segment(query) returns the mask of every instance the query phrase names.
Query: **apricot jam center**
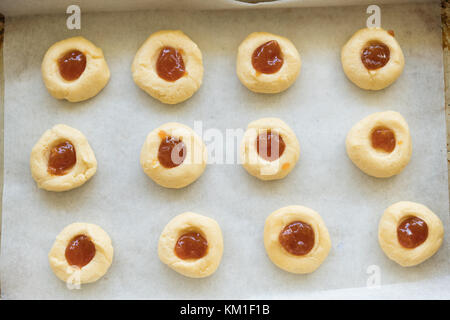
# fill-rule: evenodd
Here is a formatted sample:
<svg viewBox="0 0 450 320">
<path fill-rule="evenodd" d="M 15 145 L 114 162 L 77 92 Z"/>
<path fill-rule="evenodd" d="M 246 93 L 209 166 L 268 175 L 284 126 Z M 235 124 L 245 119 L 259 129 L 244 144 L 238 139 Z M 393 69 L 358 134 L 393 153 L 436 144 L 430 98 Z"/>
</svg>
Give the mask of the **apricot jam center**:
<svg viewBox="0 0 450 320">
<path fill-rule="evenodd" d="M 94 258 L 96 251 L 95 246 L 88 236 L 84 235 L 78 235 L 73 238 L 66 247 L 65 254 L 66 259 L 69 265 L 79 266 L 77 267 L 81 268 L 86 265 Z"/>
<path fill-rule="evenodd" d="M 391 153 L 395 148 L 396 144 L 396 140 L 394 132 L 390 129 L 386 127 L 377 127 L 372 131 L 371 138 L 372 147 L 376 149 L 382 150 L 388 153 Z"/>
<path fill-rule="evenodd" d="M 362 50 L 361 57 L 362 62 L 368 70 L 373 70 L 378 69 L 386 65 L 389 60 L 390 56 L 390 51 L 388 47 L 384 44 L 375 40 L 374 42 L 371 42 Z"/>
<path fill-rule="evenodd" d="M 279 241 L 285 250 L 294 255 L 304 255 L 310 252 L 314 245 L 315 241 L 315 237 L 314 232 L 311 226 L 304 222 L 299 221 L 295 221 L 286 226 L 279 234 Z"/>
<path fill-rule="evenodd" d="M 407 218 L 400 223 L 397 228 L 397 234 L 398 240 L 401 245 L 406 248 L 415 248 L 421 244 L 427 239 L 428 235 L 428 227 L 425 221 L 415 216 L 412 216 Z"/>
<path fill-rule="evenodd" d="M 181 54 L 179 50 L 171 47 L 165 47 L 161 49 L 156 65 L 156 70 L 159 76 L 164 80 L 172 82 L 177 80 L 182 77 L 185 73 L 185 68 L 184 61 Z"/>
<path fill-rule="evenodd" d="M 81 52 L 77 50 L 71 50 L 63 55 L 62 57 L 58 59 L 58 64 L 60 73 L 63 78 L 68 81 L 73 81 L 79 78 L 84 71 L 86 67 L 86 56 Z"/>
<path fill-rule="evenodd" d="M 286 146 L 282 138 L 278 133 L 267 130 L 265 133 L 259 134 L 256 141 L 257 145 L 257 151 L 260 157 L 264 159 L 269 161 L 273 161 L 277 159 L 282 155 L 284 151 Z"/>
<path fill-rule="evenodd" d="M 179 139 L 171 136 L 165 136 L 162 140 L 159 147 L 158 154 L 158 159 L 161 165 L 167 168 L 173 168 L 178 166 L 184 161 L 186 154 L 186 148 L 184 143 Z"/>
<path fill-rule="evenodd" d="M 397 228 L 397 234 L 398 242 L 404 247 L 410 249 L 417 247 L 423 243 L 428 237 L 428 226 L 426 222 L 421 219 L 417 217 L 412 216 L 412 217 L 407 218 L 400 223 Z"/>
<path fill-rule="evenodd" d="M 48 172 L 53 175 L 64 175 L 75 165 L 76 161 L 76 153 L 75 149 L 73 145 L 70 141 L 64 141 L 51 149 L 50 152 L 48 164 Z"/>
<path fill-rule="evenodd" d="M 197 259 L 201 258 L 206 255 L 208 247 L 207 241 L 200 233 L 196 232 L 188 232 L 188 233 L 181 235 L 178 240 L 175 246 L 175 253 L 179 258 L 184 260 L 189 259 Z"/>
<path fill-rule="evenodd" d="M 258 72 L 267 74 L 271 74 L 275 73 L 280 70 L 283 64 L 283 59 L 280 46 L 277 41 L 272 40 L 263 44 L 254 50 L 252 57 L 252 64 L 254 69 Z"/>
</svg>

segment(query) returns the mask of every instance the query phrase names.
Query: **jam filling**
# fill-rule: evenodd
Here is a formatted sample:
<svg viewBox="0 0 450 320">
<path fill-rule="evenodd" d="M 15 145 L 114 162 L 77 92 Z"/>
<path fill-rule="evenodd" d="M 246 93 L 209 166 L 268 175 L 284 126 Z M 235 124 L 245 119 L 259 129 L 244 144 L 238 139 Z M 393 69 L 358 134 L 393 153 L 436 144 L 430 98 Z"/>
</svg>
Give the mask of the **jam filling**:
<svg viewBox="0 0 450 320">
<path fill-rule="evenodd" d="M 88 236 L 84 235 L 77 235 L 72 239 L 67 246 L 65 251 L 65 255 L 67 262 L 71 265 L 81 268 L 88 264 L 94 257 L 96 252 L 96 249 L 94 244 Z"/>
<path fill-rule="evenodd" d="M 63 55 L 62 57 L 58 59 L 58 64 L 60 73 L 63 78 L 68 81 L 73 81 L 78 79 L 84 71 L 86 67 L 86 56 L 81 52 L 77 50 L 71 50 Z"/>
<path fill-rule="evenodd" d="M 425 221 L 415 216 L 412 216 L 407 218 L 400 223 L 397 228 L 397 234 L 398 240 L 401 245 L 406 248 L 416 248 L 426 240 L 428 236 L 428 227 Z"/>
<path fill-rule="evenodd" d="M 308 254 L 314 246 L 315 240 L 315 236 L 313 228 L 308 224 L 304 222 L 298 221 L 294 221 L 288 225 L 280 232 L 279 237 L 279 241 L 283 248 L 291 254 L 299 256 Z"/>
<path fill-rule="evenodd" d="M 283 59 L 281 49 L 277 41 L 272 40 L 263 44 L 254 50 L 252 57 L 252 63 L 253 67 L 257 72 L 267 74 L 271 74 L 275 73 L 280 70 L 283 64 Z"/>
<path fill-rule="evenodd" d="M 200 233 L 196 232 L 189 232 L 180 236 L 175 246 L 175 253 L 179 258 L 184 260 L 189 259 L 199 259 L 206 255 L 208 247 L 208 242 Z"/>
<path fill-rule="evenodd" d="M 269 161 L 273 161 L 277 159 L 282 156 L 286 147 L 285 143 L 282 138 L 278 133 L 267 130 L 265 133 L 259 134 L 256 140 L 257 148 L 258 155 L 264 159 Z"/>
<path fill-rule="evenodd" d="M 158 154 L 158 159 L 161 165 L 167 168 L 173 168 L 178 166 L 184 161 L 186 154 L 186 148 L 184 143 L 180 139 L 173 137 L 169 136 L 165 136 L 162 140 L 159 147 Z"/>
<path fill-rule="evenodd" d="M 381 150 L 385 152 L 390 153 L 395 149 L 396 144 L 396 140 L 394 132 L 390 129 L 386 127 L 377 127 L 372 131 L 371 138 L 372 146 L 373 148 Z"/>
<path fill-rule="evenodd" d="M 48 163 L 48 172 L 53 175 L 64 175 L 75 165 L 76 161 L 76 153 L 75 148 L 70 141 L 65 141 L 51 148 Z"/>
<path fill-rule="evenodd" d="M 161 49 L 156 65 L 156 70 L 160 78 L 161 78 L 167 81 L 173 82 L 181 78 L 185 73 L 185 67 L 183 58 L 180 50 L 170 47 L 165 47 Z"/>
<path fill-rule="evenodd" d="M 369 70 L 375 70 L 381 68 L 387 64 L 389 60 L 390 56 L 390 50 L 386 45 L 382 43 L 377 41 L 373 41 L 368 44 L 361 52 L 361 60 L 365 67 Z"/>
</svg>

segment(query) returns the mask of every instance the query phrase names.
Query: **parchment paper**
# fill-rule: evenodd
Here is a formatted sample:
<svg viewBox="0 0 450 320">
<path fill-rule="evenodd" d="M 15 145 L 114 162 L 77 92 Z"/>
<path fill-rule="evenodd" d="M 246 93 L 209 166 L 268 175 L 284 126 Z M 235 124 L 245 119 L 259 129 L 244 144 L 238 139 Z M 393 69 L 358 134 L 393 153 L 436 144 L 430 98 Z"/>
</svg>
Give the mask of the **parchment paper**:
<svg viewBox="0 0 450 320">
<path fill-rule="evenodd" d="M 66 31 L 64 15 L 15 18 L 7 19 L 5 37 L 5 175 L 1 263 L 2 294 L 4 298 L 197 298 L 300 298 L 326 290 L 366 286 L 367 268 L 372 265 L 380 266 L 382 285 L 429 280 L 449 279 L 449 241 L 447 236 L 439 252 L 425 263 L 413 268 L 403 268 L 388 259 L 380 249 L 377 239 L 378 222 L 385 208 L 397 201 L 408 200 L 425 204 L 442 218 L 447 231 L 449 226 L 443 72 L 439 7 L 434 4 L 410 4 L 382 7 L 382 24 L 387 29 L 393 29 L 405 55 L 406 63 L 404 73 L 393 86 L 378 92 L 362 91 L 347 80 L 340 65 L 340 48 L 355 31 L 365 26 L 365 7 L 240 11 L 179 12 L 172 11 L 94 14 L 83 14 L 81 31 Z M 301 155 L 296 168 L 283 181 L 263 182 L 252 177 L 239 165 L 209 165 L 201 178 L 189 187 L 179 190 L 169 190 L 158 186 L 144 174 L 139 164 L 140 149 L 148 132 L 166 121 L 177 121 L 193 127 L 195 121 L 203 121 L 203 129 L 245 128 L 249 121 L 268 116 L 281 117 L 292 127 L 300 141 Z M 204 84 L 194 97 L 181 105 L 170 106 L 159 103 L 137 87 L 132 80 L 130 67 L 137 49 L 152 32 L 168 29 L 181 29 L 199 45 L 203 54 L 205 71 Z M 329 257 L 317 271 L 309 275 L 295 275 L 284 272 L 272 264 L 266 255 L 262 238 L 265 218 L 274 210 L 290 204 L 306 205 L 319 212 L 327 224 L 333 245 Z M 112 75 L 110 82 L 98 96 L 88 101 L 74 104 L 53 99 L 46 90 L 41 79 L 40 66 L 44 53 L 53 42 L 75 35 L 83 35 L 103 49 Z M 372 112 L 396 109 L 405 117 L 410 127 L 414 149 L 411 162 L 401 174 L 389 179 L 378 179 L 367 176 L 354 166 L 347 157 L 344 143 L 347 132 L 353 124 Z M 44 131 L 58 123 L 65 123 L 82 131 L 87 136 L 99 163 L 97 174 L 82 187 L 65 193 L 52 193 L 38 189 L 30 175 L 29 158 L 32 147 Z M 187 279 L 160 263 L 157 254 L 157 244 L 160 233 L 170 219 L 184 211 L 192 211 L 212 217 L 221 225 L 224 236 L 224 253 L 221 265 L 213 276 L 203 279 Z M 241 85 L 235 73 L 235 58 L 239 43 L 252 31 L 267 31 L 289 37 L 299 50 L 303 62 L 301 74 L 295 84 L 286 92 L 274 95 L 254 94 Z M 68 224 L 81 221 L 98 224 L 111 235 L 115 251 L 114 261 L 108 273 L 96 283 L 82 286 L 82 290 L 70 290 L 54 276 L 48 264 L 47 255 L 57 234 Z"/>
</svg>

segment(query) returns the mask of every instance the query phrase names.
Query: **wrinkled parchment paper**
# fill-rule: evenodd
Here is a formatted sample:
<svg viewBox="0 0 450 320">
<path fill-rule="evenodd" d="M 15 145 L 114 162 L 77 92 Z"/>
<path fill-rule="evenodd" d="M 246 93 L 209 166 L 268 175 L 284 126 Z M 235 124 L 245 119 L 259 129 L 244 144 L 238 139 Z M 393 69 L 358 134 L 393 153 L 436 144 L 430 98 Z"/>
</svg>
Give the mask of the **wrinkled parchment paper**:
<svg viewBox="0 0 450 320">
<path fill-rule="evenodd" d="M 4 47 L 5 73 L 5 168 L 1 260 L 2 298 L 197 298 L 303 298 L 313 293 L 317 298 L 323 290 L 365 287 L 371 265 L 381 271 L 381 286 L 449 278 L 449 241 L 447 236 L 439 252 L 425 263 L 413 268 L 403 268 L 388 259 L 380 249 L 377 239 L 378 222 L 385 208 L 397 201 L 408 200 L 425 204 L 441 218 L 448 232 L 449 222 L 443 70 L 439 6 L 427 4 L 382 6 L 382 24 L 387 29 L 393 29 L 405 55 L 406 65 L 403 74 L 393 86 L 378 92 L 363 91 L 347 80 L 340 65 L 340 48 L 355 31 L 365 26 L 366 8 L 361 7 L 236 11 L 181 12 L 177 11 L 83 14 L 81 31 L 68 31 L 65 26 L 65 15 L 7 18 Z M 158 186 L 144 174 L 139 164 L 140 149 L 148 132 L 166 121 L 177 121 L 193 127 L 195 121 L 202 121 L 203 129 L 216 128 L 223 132 L 231 128 L 245 128 L 249 121 L 268 116 L 280 117 L 292 127 L 300 141 L 301 153 L 297 167 L 284 180 L 269 182 L 258 181 L 237 164 L 210 164 L 199 181 L 181 190 L 169 190 Z M 132 80 L 130 68 L 137 49 L 150 34 L 161 29 L 181 29 L 200 46 L 204 58 L 205 76 L 202 88 L 187 102 L 172 106 L 159 103 L 137 87 Z M 308 275 L 289 274 L 275 267 L 266 255 L 263 244 L 264 219 L 274 210 L 290 204 L 306 205 L 319 212 L 327 224 L 333 245 L 329 257 L 317 271 Z M 81 34 L 103 49 L 112 75 L 108 86 L 95 98 L 76 104 L 52 99 L 41 81 L 40 66 L 44 53 L 55 41 Z M 346 156 L 344 140 L 352 125 L 370 113 L 395 109 L 405 117 L 410 127 L 414 148 L 411 162 L 401 174 L 389 179 L 378 179 L 367 176 L 354 166 Z M 39 190 L 31 177 L 29 163 L 30 150 L 44 131 L 60 122 L 82 130 L 96 154 L 99 167 L 96 175 L 82 187 L 68 192 L 56 193 Z M 181 276 L 161 263 L 156 255 L 159 234 L 170 219 L 186 210 L 216 218 L 224 233 L 224 255 L 218 271 L 207 279 L 191 279 Z M 302 71 L 296 83 L 284 93 L 273 95 L 254 94 L 241 85 L 235 73 L 235 58 L 239 43 L 252 31 L 266 31 L 285 36 L 293 41 L 302 56 Z M 114 261 L 108 273 L 96 283 L 82 286 L 82 290 L 70 290 L 53 275 L 46 257 L 57 234 L 67 225 L 74 222 L 98 223 L 111 236 L 115 250 Z"/>
</svg>

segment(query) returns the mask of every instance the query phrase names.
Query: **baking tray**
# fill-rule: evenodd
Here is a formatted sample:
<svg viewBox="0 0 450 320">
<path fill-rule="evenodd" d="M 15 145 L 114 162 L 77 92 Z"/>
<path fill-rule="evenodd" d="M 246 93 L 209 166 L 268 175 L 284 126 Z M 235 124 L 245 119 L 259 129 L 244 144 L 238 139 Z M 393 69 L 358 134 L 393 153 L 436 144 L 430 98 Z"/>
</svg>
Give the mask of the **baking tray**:
<svg viewBox="0 0 450 320">
<path fill-rule="evenodd" d="M 188 296 L 177 294 L 177 293 L 166 288 L 157 295 L 151 295 L 147 294 L 143 288 L 138 287 L 139 290 L 132 290 L 129 292 L 122 295 L 110 294 L 103 294 L 99 295 L 98 292 L 104 292 L 104 288 L 108 286 L 104 284 L 108 282 L 110 277 L 117 276 L 117 272 L 113 273 L 114 271 L 114 264 L 111 272 L 107 274 L 107 275 L 102 282 L 93 285 L 89 285 L 84 287 L 81 293 L 79 292 L 60 291 L 64 285 L 52 283 L 55 287 L 57 291 L 61 293 L 57 295 L 57 297 L 64 298 L 75 298 L 98 297 L 104 297 L 117 298 L 121 297 L 128 298 L 176 298 L 185 298 Z M 214 280 L 207 280 L 205 281 L 201 280 L 196 282 L 189 279 L 185 279 L 175 274 L 171 270 L 167 270 L 163 265 L 159 267 L 164 274 L 164 276 L 175 278 L 177 282 L 181 284 L 183 287 L 190 288 L 190 286 L 200 286 L 200 291 L 197 291 L 193 297 L 201 298 L 226 297 L 242 297 L 246 298 L 259 297 L 282 297 L 283 293 L 278 290 L 274 290 L 274 292 L 268 292 L 257 294 L 250 295 L 246 294 L 243 295 L 238 293 L 223 295 L 219 294 L 215 295 L 213 294 L 209 294 L 205 297 L 205 293 L 211 286 L 215 288 L 217 287 L 213 284 Z M 342 286 L 331 283 L 327 286 L 321 285 L 317 286 L 317 277 L 321 276 L 314 276 L 310 277 L 305 277 L 314 280 L 293 280 L 298 282 L 300 284 L 305 284 L 306 286 L 300 289 L 295 295 L 286 297 L 295 298 L 306 296 L 308 291 L 322 292 L 322 290 L 337 289 L 342 288 Z M 145 242 L 150 245 L 149 246 L 147 254 L 153 259 L 157 259 L 154 253 L 155 245 L 151 243 L 157 241 L 157 237 L 163 226 L 164 225 L 158 225 L 150 230 L 154 233 L 152 236 L 152 241 Z M 224 258 L 228 260 L 228 262 L 223 261 L 221 268 L 220 267 L 221 272 L 239 272 L 239 270 L 233 269 L 233 255 L 230 253 L 229 255 L 225 255 Z M 251 180 L 250 178 L 245 176 L 245 172 L 244 172 L 237 167 L 230 169 L 231 168 L 224 169 L 230 174 L 236 174 L 241 176 L 246 182 L 251 181 L 250 184 L 254 187 L 258 187 L 260 184 Z M 139 99 L 143 99 L 147 101 L 146 104 L 149 110 L 147 111 L 153 111 L 150 109 L 155 108 L 155 103 L 149 99 L 152 99 L 139 92 L 138 91 Z M 173 116 L 176 114 L 176 110 L 177 106 L 171 109 L 167 109 L 163 106 L 156 104 L 156 108 L 157 112 L 161 112 L 165 111 Z M 409 283 L 419 279 L 420 275 L 416 271 L 410 272 L 414 276 L 408 276 L 400 280 L 400 282 L 405 281 Z M 179 192 L 174 195 L 169 196 L 169 199 L 173 199 L 179 195 L 187 198 L 183 199 L 189 201 L 189 199 L 195 191 L 189 191 L 185 192 Z M 76 220 L 72 215 L 72 213 L 68 213 L 63 217 L 57 217 L 62 221 L 67 221 L 66 225 L 67 224 Z M 443 1 L 442 6 L 442 12 L 443 26 L 445 27 L 447 22 L 446 15 L 447 9 L 446 7 L 447 3 Z M 48 236 L 45 240 L 45 243 L 51 245 L 51 239 L 60 231 L 58 230 L 52 230 Z M 25 295 L 17 295 L 12 292 L 3 292 L 5 298 L 9 298 L 28 297 Z M 289 280 L 295 279 L 289 275 L 283 274 L 282 272 L 274 271 L 280 279 Z M 152 280 L 156 275 L 148 273 L 148 274 L 140 275 L 144 282 Z M 171 216 L 172 217 L 181 212 L 173 212 L 173 210 L 167 210 L 165 221 L 167 222 Z M 274 204 L 271 206 L 272 210 L 285 205 L 291 204 L 291 202 L 283 202 L 278 199 L 279 206 Z M 48 277 L 46 277 L 46 281 L 56 282 L 53 278 L 53 274 L 49 270 L 48 266 L 44 266 L 47 268 Z M 206 205 L 204 208 L 206 210 L 200 210 L 199 213 L 206 214 L 218 218 L 209 212 L 208 211 L 214 211 L 209 209 Z M 48 195 L 43 196 L 47 199 L 44 201 L 54 201 L 60 196 Z M 258 214 L 258 219 L 263 220 L 270 212 L 270 210 L 266 210 L 267 212 L 262 213 Z M 92 211 L 83 216 L 87 217 L 83 220 L 88 220 L 88 222 L 92 222 L 93 219 L 89 217 L 89 215 L 94 216 Z M 448 48 L 444 45 L 445 59 L 446 63 L 448 60 Z M 443 34 L 444 44 L 446 44 L 445 39 L 447 39 L 447 33 L 445 33 L 446 28 L 443 28 Z M 49 293 L 50 294 L 43 294 L 41 297 L 45 298 L 54 297 L 56 296 Z M 416 5 L 415 10 L 422 10 L 426 5 Z M 206 55 L 209 49 L 204 49 L 204 45 L 200 45 L 204 55 Z M 161 192 L 166 192 L 154 187 L 150 187 L 152 191 Z M 359 282 L 348 286 L 364 286 L 364 283 Z M 292 9 L 287 11 L 282 11 L 282 13 L 287 15 L 292 14 Z M 226 239 L 228 234 L 233 235 L 233 230 L 230 228 L 225 236 Z M 319 18 L 325 19 L 327 16 L 326 12 L 322 15 L 319 14 Z M 364 8 L 358 8 L 361 12 L 361 20 L 364 17 L 363 12 Z M 116 254 L 115 264 L 121 263 L 122 259 L 120 261 Z M 88 193 L 79 191 L 76 196 L 81 195 L 86 195 Z M 64 207 L 60 207 L 59 210 L 67 211 L 71 210 Z M 200 195 L 196 197 L 203 201 L 205 199 L 204 196 Z M 253 244 L 262 246 L 260 239 Z M 446 244 L 440 251 L 447 250 L 448 252 L 448 246 Z M 198 201 L 194 201 L 197 207 L 202 207 Z M 241 127 L 245 127 L 246 122 L 242 121 Z M 136 141 L 139 150 L 141 142 L 139 141 Z M 381 8 L 384 10 L 389 10 L 389 6 Z M 348 8 L 349 12 L 352 12 L 352 10 L 357 10 L 354 8 Z M 46 257 L 40 260 L 44 263 L 46 263 Z M 448 76 L 448 69 L 445 69 L 445 75 Z M 111 237 L 115 240 L 115 236 L 110 232 Z M 56 19 L 53 15 L 47 19 Z M 448 109 L 446 109 L 447 119 L 448 122 Z M 254 230 L 255 235 L 258 233 L 258 229 Z M 28 177 L 24 177 L 24 181 L 31 182 L 26 179 Z M 2 261 L 8 258 L 3 256 L 2 256 Z M 300 52 L 302 55 L 302 47 L 299 47 Z M 322 215 L 326 216 L 326 214 L 319 210 Z M 66 224 L 60 223 L 61 227 L 60 229 Z M 181 106 L 180 108 L 185 109 L 187 106 Z M 313 46 L 318 46 L 318 44 L 314 42 Z M 270 108 L 264 107 L 266 112 Z M 255 115 L 253 118 L 255 119 L 260 116 Z M 303 140 L 299 137 L 301 145 Z M 358 272 L 363 272 L 366 270 L 358 270 Z M 393 22 L 388 17 L 387 21 Z M 108 54 L 106 51 L 105 53 L 108 60 Z M 273 102 L 270 106 L 271 107 L 275 106 Z M 188 207 L 187 210 L 193 209 L 192 207 Z M 304 16 L 300 14 L 300 18 L 304 18 Z M 332 237 L 336 238 L 332 231 Z M 262 253 L 260 248 L 258 248 L 260 254 Z M 348 37 L 350 36 L 352 32 L 348 33 Z M 48 248 L 44 248 L 46 249 L 42 251 L 48 251 Z M 122 284 L 126 287 L 128 286 L 125 283 Z M 208 116 L 206 113 L 201 116 Z M 136 47 L 141 44 L 136 43 Z M 234 60 L 234 55 L 230 58 Z M 129 72 L 129 70 L 124 70 L 124 72 Z M 192 123 L 187 123 L 187 124 L 192 126 Z M 151 185 L 151 180 L 147 183 Z M 307 205 L 307 204 L 303 202 L 299 203 Z M 445 87 L 448 92 L 447 84 Z M 257 13 L 263 15 L 266 13 Z M 91 105 L 87 108 L 93 108 Z M 208 175 L 210 177 L 214 172 Z M 191 112 L 192 111 L 196 110 L 191 108 Z M 228 279 L 232 280 L 233 276 Z M 257 223 L 261 224 L 261 220 Z M 304 70 L 301 76 L 304 75 Z M 408 199 L 411 200 L 417 200 L 415 199 Z M 171 289 L 175 290 L 172 286 Z M 266 14 L 272 14 L 271 12 Z M 91 17 L 95 17 L 93 14 Z M 389 28 L 389 25 L 385 26 Z M 350 31 L 353 28 L 349 28 Z M 202 179 L 208 179 L 203 177 Z M 287 183 L 286 181 L 281 183 Z M 144 248 L 140 248 L 140 249 L 144 250 Z M 287 120 L 290 125 L 291 123 Z M 148 129 L 151 130 L 150 126 Z M 393 282 L 396 283 L 395 279 Z M 312 11 L 315 13 L 317 11 Z M 188 35 L 190 33 L 187 31 Z M 300 158 L 300 163 L 302 160 Z M 218 170 L 213 170 L 216 172 Z M 99 224 L 103 226 L 100 222 Z M 449 227 L 446 225 L 447 229 Z M 448 103 L 445 104 L 448 106 Z M 224 249 L 227 250 L 227 247 Z M 221 270 L 223 269 L 228 271 Z M 100 178 L 96 178 L 97 180 Z M 330 224 L 328 227 L 330 228 Z M 263 259 L 267 259 L 266 257 Z M 206 291 L 202 291 L 202 289 Z M 316 207 L 313 208 L 317 209 Z"/>
</svg>

